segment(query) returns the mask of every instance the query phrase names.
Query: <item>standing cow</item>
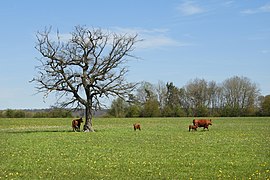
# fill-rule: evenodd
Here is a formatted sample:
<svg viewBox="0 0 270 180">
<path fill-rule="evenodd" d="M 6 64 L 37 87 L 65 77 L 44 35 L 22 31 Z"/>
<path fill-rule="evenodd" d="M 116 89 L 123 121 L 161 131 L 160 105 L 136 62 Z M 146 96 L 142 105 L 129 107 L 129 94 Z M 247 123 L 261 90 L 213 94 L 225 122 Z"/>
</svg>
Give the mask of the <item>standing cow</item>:
<svg viewBox="0 0 270 180">
<path fill-rule="evenodd" d="M 135 123 L 134 125 L 133 123 L 134 131 L 136 131 L 136 129 L 142 130 L 141 129 L 141 127 L 139 123 Z"/>
<path fill-rule="evenodd" d="M 208 127 L 210 125 L 212 125 L 212 120 L 210 119 L 195 119 L 193 120 L 193 124 L 194 126 L 203 127 L 205 129 L 209 130 Z"/>
<path fill-rule="evenodd" d="M 74 133 L 76 131 L 80 131 L 80 127 L 82 122 L 83 122 L 82 117 L 81 118 L 72 120 L 72 126 Z"/>
</svg>

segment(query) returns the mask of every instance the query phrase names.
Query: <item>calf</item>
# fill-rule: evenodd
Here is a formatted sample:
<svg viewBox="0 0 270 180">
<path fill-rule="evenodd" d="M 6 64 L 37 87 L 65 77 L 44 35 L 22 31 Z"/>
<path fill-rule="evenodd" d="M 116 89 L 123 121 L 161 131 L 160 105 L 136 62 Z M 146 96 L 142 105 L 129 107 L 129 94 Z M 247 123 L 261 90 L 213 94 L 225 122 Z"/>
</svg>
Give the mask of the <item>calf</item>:
<svg viewBox="0 0 270 180">
<path fill-rule="evenodd" d="M 133 123 L 134 131 L 136 131 L 136 129 L 142 130 L 141 129 L 140 124 L 139 123 L 135 123 L 134 125 Z"/>
<path fill-rule="evenodd" d="M 189 125 L 189 133 L 190 131 L 190 130 L 195 131 L 197 131 L 198 126 L 196 125 Z"/>
<path fill-rule="evenodd" d="M 81 118 L 72 120 L 72 126 L 74 133 L 76 131 L 80 131 L 80 126 L 82 122 L 83 122 L 82 117 Z"/>
</svg>

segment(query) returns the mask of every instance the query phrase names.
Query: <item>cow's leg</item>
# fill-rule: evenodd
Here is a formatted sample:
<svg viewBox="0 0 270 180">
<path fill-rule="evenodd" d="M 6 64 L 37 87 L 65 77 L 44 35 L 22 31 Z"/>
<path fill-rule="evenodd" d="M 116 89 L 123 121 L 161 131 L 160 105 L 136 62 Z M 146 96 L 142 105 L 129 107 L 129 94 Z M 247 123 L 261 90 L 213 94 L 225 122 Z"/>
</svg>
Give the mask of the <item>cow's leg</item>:
<svg viewBox="0 0 270 180">
<path fill-rule="evenodd" d="M 72 128 L 74 128 L 74 132 L 78 132 L 79 127 L 77 126 L 79 125 L 76 125 Z"/>
</svg>

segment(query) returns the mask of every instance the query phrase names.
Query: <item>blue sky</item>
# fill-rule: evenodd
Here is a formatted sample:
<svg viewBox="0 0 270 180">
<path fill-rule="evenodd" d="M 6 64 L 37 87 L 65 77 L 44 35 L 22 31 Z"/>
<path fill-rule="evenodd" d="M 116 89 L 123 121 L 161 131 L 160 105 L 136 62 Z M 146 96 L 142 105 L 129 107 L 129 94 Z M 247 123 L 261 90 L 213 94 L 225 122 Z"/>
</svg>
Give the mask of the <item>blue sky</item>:
<svg viewBox="0 0 270 180">
<path fill-rule="evenodd" d="M 138 44 L 134 54 L 141 59 L 129 62 L 130 70 L 127 79 L 132 82 L 147 81 L 156 84 L 160 81 L 167 82 L 173 82 L 176 86 L 181 87 L 191 80 L 197 78 L 203 78 L 208 81 L 214 80 L 218 83 L 236 75 L 247 77 L 257 84 L 261 91 L 262 96 L 270 94 L 270 0 L 169 0 L 137 0 L 131 1 L 117 0 L 113 1 L 105 0 L 94 1 L 90 0 L 62 1 L 48 0 L 44 1 L 32 0 L 11 0 L 0 2 L 0 20 L 1 24 L 0 35 L 0 109 L 46 108 L 53 104 L 55 97 L 50 97 L 44 103 L 42 94 L 35 95 L 35 85 L 29 83 L 36 73 L 35 66 L 39 65 L 37 58 L 41 56 L 34 48 L 36 40 L 35 34 L 39 30 L 43 30 L 45 26 L 52 26 L 54 30 L 58 29 L 63 36 L 73 31 L 75 25 L 84 25 L 88 27 L 95 27 L 117 32 L 138 33 L 140 38 L 145 40 Z"/>
</svg>

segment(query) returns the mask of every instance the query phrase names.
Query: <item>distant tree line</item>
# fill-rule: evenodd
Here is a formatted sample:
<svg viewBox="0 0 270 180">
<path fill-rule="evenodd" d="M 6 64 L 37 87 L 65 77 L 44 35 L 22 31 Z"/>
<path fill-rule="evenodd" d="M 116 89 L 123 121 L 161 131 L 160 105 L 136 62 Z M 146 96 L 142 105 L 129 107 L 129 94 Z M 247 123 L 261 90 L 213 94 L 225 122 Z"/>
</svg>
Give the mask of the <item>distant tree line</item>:
<svg viewBox="0 0 270 180">
<path fill-rule="evenodd" d="M 171 82 L 165 83 L 160 81 L 156 84 L 152 84 L 148 82 L 142 82 L 132 94 L 129 94 L 129 98 L 126 100 L 119 98 L 114 99 L 109 110 L 103 110 L 102 117 L 106 111 L 109 117 L 205 117 L 209 116 L 216 117 L 259 116 L 270 116 L 270 95 L 262 96 L 256 84 L 249 79 L 250 78 L 234 76 L 218 84 L 214 81 L 207 81 L 203 79 L 195 79 L 188 82 L 185 86 L 178 88 Z M 70 118 L 74 116 L 83 116 L 83 111 L 71 111 L 67 109 L 57 108 L 50 108 L 52 109 L 38 110 L 16 110 L 10 109 L 4 110 L 0 110 L 0 118 Z"/>
<path fill-rule="evenodd" d="M 118 98 L 113 101 L 110 109 L 108 112 L 110 116 L 117 117 L 191 117 L 221 116 L 225 117 L 248 116 L 270 116 L 270 95 L 265 96 L 261 96 L 257 84 L 252 82 L 249 78 L 235 76 L 225 80 L 219 84 L 214 81 L 207 81 L 203 79 L 195 79 L 190 81 L 183 87 L 178 88 L 171 82 L 166 83 L 162 82 L 158 82 L 158 84 L 152 84 L 148 82 L 142 82 L 140 86 L 136 90 L 134 94 L 130 94 L 128 100 Z"/>
<path fill-rule="evenodd" d="M 0 118 L 68 118 L 73 116 L 71 111 L 69 110 L 58 108 L 52 108 L 54 109 L 38 110 L 17 110 L 9 109 L 0 111 Z"/>
</svg>

